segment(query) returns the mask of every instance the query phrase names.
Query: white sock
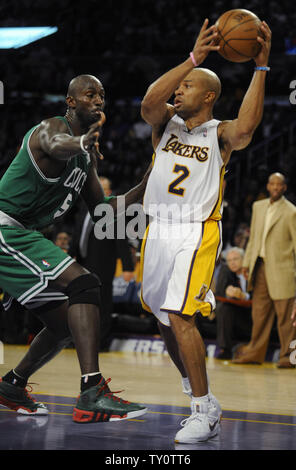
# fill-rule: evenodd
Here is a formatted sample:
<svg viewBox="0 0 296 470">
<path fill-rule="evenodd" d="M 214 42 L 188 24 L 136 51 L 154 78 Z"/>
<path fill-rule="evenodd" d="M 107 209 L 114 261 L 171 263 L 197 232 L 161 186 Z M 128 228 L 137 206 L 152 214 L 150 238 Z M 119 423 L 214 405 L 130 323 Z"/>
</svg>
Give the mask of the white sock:
<svg viewBox="0 0 296 470">
<path fill-rule="evenodd" d="M 183 389 L 184 391 L 188 391 L 191 390 L 191 387 L 188 377 L 182 377 L 182 381 Z"/>
<path fill-rule="evenodd" d="M 182 381 L 183 389 L 187 391 L 190 389 L 191 389 L 190 381 L 189 381 L 188 377 L 182 377 Z M 211 396 L 212 393 L 210 389 L 209 380 L 208 374 L 206 372 L 207 376 L 208 388 L 208 392 Z"/>
<path fill-rule="evenodd" d="M 206 395 L 201 397 L 192 397 L 191 402 L 191 409 L 193 414 L 196 412 L 207 413 L 209 408 L 210 400 L 209 394 Z"/>
<path fill-rule="evenodd" d="M 93 372 L 95 373 L 90 373 L 82 375 L 81 377 L 83 378 L 83 382 L 86 383 L 88 382 L 88 377 L 91 376 L 92 376 L 100 374 L 100 372 Z"/>
</svg>

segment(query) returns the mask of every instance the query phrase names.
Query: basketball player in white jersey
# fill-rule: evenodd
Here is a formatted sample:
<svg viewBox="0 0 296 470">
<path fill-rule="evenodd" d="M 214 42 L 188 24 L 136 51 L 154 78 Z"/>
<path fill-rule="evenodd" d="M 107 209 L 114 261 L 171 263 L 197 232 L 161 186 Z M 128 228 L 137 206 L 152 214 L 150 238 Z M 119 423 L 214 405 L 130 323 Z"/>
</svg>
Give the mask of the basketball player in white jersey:
<svg viewBox="0 0 296 470">
<path fill-rule="evenodd" d="M 220 121 L 213 119 L 213 107 L 220 94 L 221 89 L 220 80 L 214 72 L 198 67 L 211 51 L 217 51 L 215 44 L 216 26 L 209 27 L 206 18 L 189 58 L 163 75 L 149 87 L 142 103 L 142 118 L 152 126 L 152 142 L 154 149 L 153 168 L 147 184 L 144 200 L 144 210 L 152 219 L 145 236 L 142 247 L 142 305 L 158 318 L 160 329 L 171 357 L 183 377 L 183 391 L 191 397 L 191 416 L 182 422 L 182 426 L 175 438 L 175 442 L 192 443 L 206 440 L 218 434 L 220 427 L 221 409 L 217 400 L 209 390 L 205 361 L 205 348 L 195 323 L 196 311 L 207 316 L 215 306 L 215 300 L 210 288 L 216 261 L 222 246 L 220 221 L 221 217 L 222 187 L 225 168 L 233 151 L 245 148 L 251 141 L 254 132 L 261 121 L 263 113 L 265 84 L 271 41 L 271 31 L 265 22 L 260 23 L 263 36 L 257 39 L 263 47 L 255 60 L 256 65 L 254 75 L 241 105 L 237 118 L 231 121 Z M 175 93 L 174 105 L 166 104 Z"/>
</svg>

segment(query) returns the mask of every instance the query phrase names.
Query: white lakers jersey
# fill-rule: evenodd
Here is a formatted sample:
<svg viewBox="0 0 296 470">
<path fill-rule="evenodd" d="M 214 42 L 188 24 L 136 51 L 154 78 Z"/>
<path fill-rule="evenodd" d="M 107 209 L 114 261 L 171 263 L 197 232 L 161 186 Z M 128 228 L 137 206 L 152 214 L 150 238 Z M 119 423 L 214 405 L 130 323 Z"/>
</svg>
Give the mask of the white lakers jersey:
<svg viewBox="0 0 296 470">
<path fill-rule="evenodd" d="M 149 177 L 144 198 L 144 210 L 146 214 L 164 221 L 179 222 L 202 222 L 210 218 L 216 220 L 221 220 L 222 194 L 222 186 L 224 174 L 224 165 L 218 144 L 217 127 L 220 121 L 213 119 L 189 131 L 181 118 L 175 114 L 168 123 L 160 141 L 155 151 L 153 168 Z"/>
</svg>

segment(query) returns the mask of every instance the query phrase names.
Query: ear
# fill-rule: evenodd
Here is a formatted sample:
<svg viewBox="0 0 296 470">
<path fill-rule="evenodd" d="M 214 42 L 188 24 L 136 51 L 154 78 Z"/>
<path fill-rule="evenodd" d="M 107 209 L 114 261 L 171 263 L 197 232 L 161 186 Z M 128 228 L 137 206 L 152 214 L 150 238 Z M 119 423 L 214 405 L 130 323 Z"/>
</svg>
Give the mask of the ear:
<svg viewBox="0 0 296 470">
<path fill-rule="evenodd" d="M 207 91 L 205 98 L 205 102 L 211 104 L 209 103 L 214 103 L 216 97 L 216 93 L 213 91 L 209 91 L 208 93 Z"/>
<path fill-rule="evenodd" d="M 75 109 L 76 105 L 76 101 L 74 97 L 72 96 L 67 96 L 66 98 L 66 102 L 69 108 Z"/>
</svg>

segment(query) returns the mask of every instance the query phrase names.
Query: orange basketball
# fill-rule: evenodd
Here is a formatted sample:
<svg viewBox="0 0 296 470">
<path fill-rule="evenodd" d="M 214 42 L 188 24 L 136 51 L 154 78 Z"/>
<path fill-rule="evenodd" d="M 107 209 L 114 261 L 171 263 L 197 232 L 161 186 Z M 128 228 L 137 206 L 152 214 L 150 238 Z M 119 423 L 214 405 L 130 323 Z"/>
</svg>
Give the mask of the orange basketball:
<svg viewBox="0 0 296 470">
<path fill-rule="evenodd" d="M 258 35 L 263 36 L 260 28 L 261 20 L 253 13 L 244 9 L 234 9 L 226 12 L 220 16 L 216 23 L 218 31 L 217 45 L 221 46 L 218 53 L 226 59 L 233 62 L 246 62 L 257 56 L 261 48 L 260 44 L 257 40 Z"/>
</svg>

